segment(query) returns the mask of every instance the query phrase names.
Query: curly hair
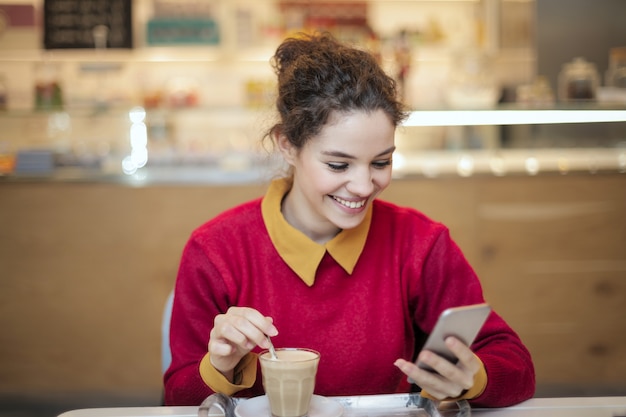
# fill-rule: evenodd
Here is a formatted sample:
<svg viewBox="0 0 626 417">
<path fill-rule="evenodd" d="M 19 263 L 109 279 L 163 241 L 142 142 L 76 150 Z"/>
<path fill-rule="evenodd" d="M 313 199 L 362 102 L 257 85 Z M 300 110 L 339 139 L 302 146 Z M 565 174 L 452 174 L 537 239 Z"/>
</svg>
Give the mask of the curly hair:
<svg viewBox="0 0 626 417">
<path fill-rule="evenodd" d="M 334 112 L 347 113 L 353 111 L 368 111 L 383 110 L 396 127 L 408 116 L 403 105 L 399 100 L 395 81 L 384 72 L 374 57 L 368 52 L 343 44 L 328 33 L 321 34 L 302 34 L 297 37 L 285 39 L 277 49 L 272 59 L 272 65 L 278 77 L 278 90 L 276 105 L 280 119 L 269 131 L 267 136 L 272 137 L 279 133 L 285 135 L 295 148 L 301 149 L 310 138 L 318 134 Z"/>
</svg>

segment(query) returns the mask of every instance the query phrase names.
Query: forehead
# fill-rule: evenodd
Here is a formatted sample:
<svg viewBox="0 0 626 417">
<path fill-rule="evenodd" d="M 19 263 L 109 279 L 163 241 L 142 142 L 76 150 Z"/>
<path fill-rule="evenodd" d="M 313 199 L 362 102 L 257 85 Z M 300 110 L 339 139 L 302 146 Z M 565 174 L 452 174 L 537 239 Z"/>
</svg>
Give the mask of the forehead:
<svg viewBox="0 0 626 417">
<path fill-rule="evenodd" d="M 348 151 L 352 154 L 360 154 L 366 152 L 375 154 L 394 145 L 395 126 L 388 115 L 383 110 L 365 111 L 360 110 L 348 112 L 334 112 L 319 133 L 311 138 L 309 144 L 314 148 L 330 148 L 335 150 Z"/>
</svg>

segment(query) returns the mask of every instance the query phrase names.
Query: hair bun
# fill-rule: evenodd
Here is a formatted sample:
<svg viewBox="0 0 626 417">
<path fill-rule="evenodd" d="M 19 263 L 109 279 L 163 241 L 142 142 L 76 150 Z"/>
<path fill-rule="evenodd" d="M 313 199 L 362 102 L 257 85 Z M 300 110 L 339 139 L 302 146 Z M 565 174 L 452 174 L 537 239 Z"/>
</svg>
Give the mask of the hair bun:
<svg viewBox="0 0 626 417">
<path fill-rule="evenodd" d="M 272 64 L 278 74 L 284 73 L 287 69 L 295 65 L 299 58 L 304 57 L 319 56 L 320 52 L 328 57 L 328 53 L 336 53 L 344 47 L 327 32 L 314 34 L 298 33 L 296 36 L 285 39 L 277 50 L 272 60 Z"/>
</svg>

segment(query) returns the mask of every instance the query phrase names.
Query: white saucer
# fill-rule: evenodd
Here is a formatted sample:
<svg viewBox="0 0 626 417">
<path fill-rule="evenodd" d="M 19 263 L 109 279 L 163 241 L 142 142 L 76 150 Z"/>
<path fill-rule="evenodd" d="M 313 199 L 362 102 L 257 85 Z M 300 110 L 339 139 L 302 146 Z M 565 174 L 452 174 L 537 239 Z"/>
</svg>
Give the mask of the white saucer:
<svg viewBox="0 0 626 417">
<path fill-rule="evenodd" d="M 237 417 L 271 417 L 268 398 L 264 395 L 248 399 L 239 403 L 234 410 Z M 340 417 L 343 413 L 343 406 L 338 402 L 322 396 L 313 395 L 310 406 L 308 417 Z"/>
</svg>

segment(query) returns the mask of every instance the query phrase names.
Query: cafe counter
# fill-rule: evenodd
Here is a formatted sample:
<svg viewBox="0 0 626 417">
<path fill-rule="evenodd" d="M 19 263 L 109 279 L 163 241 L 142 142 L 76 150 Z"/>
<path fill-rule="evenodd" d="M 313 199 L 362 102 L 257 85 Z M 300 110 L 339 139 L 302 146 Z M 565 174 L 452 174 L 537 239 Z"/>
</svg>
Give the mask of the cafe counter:
<svg viewBox="0 0 626 417">
<path fill-rule="evenodd" d="M 41 392 L 82 392 L 148 396 L 159 403 L 162 390 L 160 363 L 161 318 L 167 297 L 173 287 L 182 248 L 193 229 L 227 208 L 264 194 L 266 182 L 222 184 L 199 183 L 132 186 L 116 182 L 25 180 L 0 181 L 0 265 L 2 277 L 0 295 L 2 339 L 0 391 L 29 394 Z M 537 373 L 538 396 L 597 395 L 623 395 L 626 391 L 626 280 L 626 174 L 611 172 L 528 175 L 443 176 L 435 179 L 418 176 L 397 178 L 381 197 L 398 204 L 414 207 L 447 226 L 481 278 L 488 302 L 516 329 L 532 353 Z"/>
</svg>

